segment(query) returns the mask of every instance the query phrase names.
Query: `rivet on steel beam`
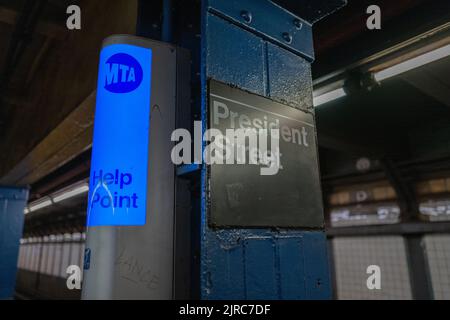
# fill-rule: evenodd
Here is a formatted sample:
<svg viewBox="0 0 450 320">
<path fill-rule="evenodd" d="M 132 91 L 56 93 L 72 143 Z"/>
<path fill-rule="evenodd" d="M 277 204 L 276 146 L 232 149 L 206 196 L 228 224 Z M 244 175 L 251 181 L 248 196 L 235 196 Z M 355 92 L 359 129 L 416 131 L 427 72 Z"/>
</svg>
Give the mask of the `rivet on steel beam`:
<svg viewBox="0 0 450 320">
<path fill-rule="evenodd" d="M 285 41 L 290 44 L 292 41 L 292 36 L 291 34 L 287 32 L 283 32 L 282 36 Z"/>
<path fill-rule="evenodd" d="M 242 18 L 243 18 L 246 23 L 251 23 L 252 19 L 252 15 L 249 11 L 245 10 L 242 10 L 240 14 Z"/>
<path fill-rule="evenodd" d="M 301 29 L 303 25 L 301 21 L 298 19 L 294 19 L 293 24 L 294 22 L 295 27 L 299 30 Z"/>
</svg>

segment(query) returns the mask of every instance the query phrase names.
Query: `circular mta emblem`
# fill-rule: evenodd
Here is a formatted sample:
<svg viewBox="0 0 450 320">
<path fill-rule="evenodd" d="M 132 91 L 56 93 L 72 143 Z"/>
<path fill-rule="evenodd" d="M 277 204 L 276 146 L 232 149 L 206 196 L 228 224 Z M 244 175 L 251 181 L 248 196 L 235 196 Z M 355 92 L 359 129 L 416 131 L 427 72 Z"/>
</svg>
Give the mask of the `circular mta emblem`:
<svg viewBox="0 0 450 320">
<path fill-rule="evenodd" d="M 141 66 L 135 58 L 125 53 L 119 53 L 113 55 L 107 59 L 105 69 L 105 83 L 104 88 L 110 92 L 115 93 L 127 93 L 133 91 L 138 88 L 142 81 L 143 77 L 143 71 Z"/>
</svg>

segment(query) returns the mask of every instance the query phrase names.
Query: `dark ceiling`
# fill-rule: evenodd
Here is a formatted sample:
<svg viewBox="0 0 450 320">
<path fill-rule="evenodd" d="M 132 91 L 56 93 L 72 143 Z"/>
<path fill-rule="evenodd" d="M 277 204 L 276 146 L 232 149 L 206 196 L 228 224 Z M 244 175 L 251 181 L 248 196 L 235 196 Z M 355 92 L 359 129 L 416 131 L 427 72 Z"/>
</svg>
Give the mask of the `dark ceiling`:
<svg viewBox="0 0 450 320">
<path fill-rule="evenodd" d="M 318 78 L 357 62 L 416 36 L 427 32 L 450 21 L 450 0 L 403 0 L 399 1 L 385 0 L 349 0 L 347 5 L 328 17 L 313 25 L 316 60 L 313 66 L 313 77 Z M 379 6 L 381 11 L 381 30 L 369 30 L 366 26 L 366 20 L 369 16 L 366 12 L 367 7 L 374 4 Z"/>
</svg>

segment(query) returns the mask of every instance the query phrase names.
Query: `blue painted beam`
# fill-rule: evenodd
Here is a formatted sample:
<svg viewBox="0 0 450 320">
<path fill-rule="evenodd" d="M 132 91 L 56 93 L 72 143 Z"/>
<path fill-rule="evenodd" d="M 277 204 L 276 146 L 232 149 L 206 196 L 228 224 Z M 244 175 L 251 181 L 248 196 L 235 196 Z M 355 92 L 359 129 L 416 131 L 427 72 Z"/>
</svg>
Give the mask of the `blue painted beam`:
<svg viewBox="0 0 450 320">
<path fill-rule="evenodd" d="M 17 263 L 20 241 L 22 234 L 24 218 L 24 210 L 28 197 L 28 188 L 0 187 L 0 299 L 12 299 L 14 294 L 17 268 Z"/>
<path fill-rule="evenodd" d="M 202 8 L 202 69 L 201 77 L 202 85 L 202 110 L 203 130 L 207 128 L 208 111 L 207 106 L 207 85 L 209 79 L 214 79 L 256 94 L 261 95 L 313 114 L 312 97 L 312 87 L 310 63 L 313 58 L 312 36 L 310 26 L 304 24 L 301 30 L 294 31 L 296 19 L 303 23 L 301 18 L 295 16 L 268 0 L 227 1 L 223 0 L 204 0 Z M 208 223 L 209 197 L 209 179 L 207 167 L 202 165 L 201 231 L 200 265 L 201 299 L 331 299 L 331 289 L 328 265 L 326 238 L 324 230 L 309 231 L 298 229 L 281 230 L 260 228 L 256 229 L 240 228 L 214 229 Z M 291 43 L 286 43 L 282 33 L 286 31 L 294 33 Z M 251 20 L 246 22 L 246 12 L 251 14 Z"/>
<path fill-rule="evenodd" d="M 177 167 L 176 172 L 177 176 L 181 176 L 194 172 L 199 171 L 201 168 L 202 167 L 198 164 L 184 164 L 186 165 L 181 165 Z"/>
<path fill-rule="evenodd" d="M 313 42 L 312 35 L 311 24 L 289 12 L 272 2 L 265 0 L 261 1 L 249 0 L 207 0 L 208 11 L 244 29 L 257 35 L 265 40 L 272 42 L 279 46 L 303 56 L 305 58 L 311 62 L 314 60 Z"/>
</svg>

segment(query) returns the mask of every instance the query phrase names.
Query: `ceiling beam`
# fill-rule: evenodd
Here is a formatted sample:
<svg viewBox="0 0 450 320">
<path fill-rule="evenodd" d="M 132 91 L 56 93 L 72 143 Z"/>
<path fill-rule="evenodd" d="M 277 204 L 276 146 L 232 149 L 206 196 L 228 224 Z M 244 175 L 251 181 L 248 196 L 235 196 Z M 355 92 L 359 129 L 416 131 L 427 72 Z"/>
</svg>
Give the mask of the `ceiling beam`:
<svg viewBox="0 0 450 320">
<path fill-rule="evenodd" d="M 432 5 L 426 1 L 412 8 L 401 15 L 383 23 L 381 30 L 374 31 L 366 30 L 355 38 L 325 50 L 322 54 L 317 54 L 316 61 L 313 65 L 313 77 L 315 80 L 315 84 L 325 81 L 331 77 L 335 77 L 349 69 L 355 68 L 365 64 L 375 59 L 379 59 L 381 54 L 391 54 L 393 49 L 397 51 L 404 46 L 411 46 L 417 43 L 428 42 L 430 37 L 432 38 L 448 31 L 448 22 L 450 18 L 450 3 L 446 0 L 435 0 Z M 328 27 L 325 20 L 324 28 Z"/>
<path fill-rule="evenodd" d="M 402 221 L 410 221 L 416 218 L 419 214 L 419 208 L 415 193 L 412 187 L 405 179 L 393 161 L 386 157 L 381 159 L 381 164 L 388 179 L 390 183 L 394 189 L 396 193 L 402 216 Z"/>
<path fill-rule="evenodd" d="M 0 184 L 9 185 L 27 185 L 35 182 L 52 172 L 80 154 L 91 146 L 94 116 L 95 96 L 95 90 L 54 129 L 13 168 L 2 177 L 0 179 Z"/>
</svg>

